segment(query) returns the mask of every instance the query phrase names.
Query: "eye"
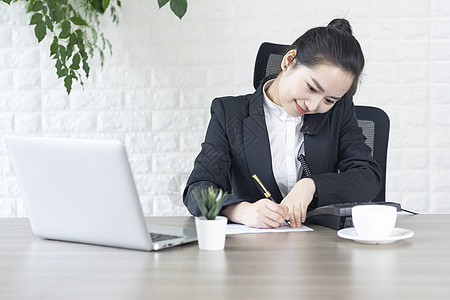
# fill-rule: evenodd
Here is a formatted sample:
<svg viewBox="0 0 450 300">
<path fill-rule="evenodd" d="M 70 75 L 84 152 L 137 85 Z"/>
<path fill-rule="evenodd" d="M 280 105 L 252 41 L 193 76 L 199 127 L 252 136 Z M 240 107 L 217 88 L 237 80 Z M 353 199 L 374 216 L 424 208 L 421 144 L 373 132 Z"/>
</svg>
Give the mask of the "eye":
<svg viewBox="0 0 450 300">
<path fill-rule="evenodd" d="M 331 105 L 336 103 L 337 101 L 329 99 L 325 99 L 325 103 Z"/>
<path fill-rule="evenodd" d="M 311 92 L 316 93 L 317 92 L 311 85 L 307 83 L 308 88 Z"/>
</svg>

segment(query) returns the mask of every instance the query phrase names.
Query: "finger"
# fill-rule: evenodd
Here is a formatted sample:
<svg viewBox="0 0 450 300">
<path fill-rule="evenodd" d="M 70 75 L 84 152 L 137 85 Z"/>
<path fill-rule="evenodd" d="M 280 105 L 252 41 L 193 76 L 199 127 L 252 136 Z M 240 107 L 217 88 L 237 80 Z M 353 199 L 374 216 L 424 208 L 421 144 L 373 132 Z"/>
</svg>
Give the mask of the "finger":
<svg viewBox="0 0 450 300">
<path fill-rule="evenodd" d="M 283 226 L 285 222 L 285 217 L 284 215 L 279 213 L 280 212 L 272 211 L 272 210 L 268 208 L 266 213 L 265 216 L 272 221 L 277 223 L 277 226 L 275 227 Z M 272 222 L 271 223 L 272 225 Z"/>
<path fill-rule="evenodd" d="M 300 209 L 298 207 L 294 207 L 290 212 L 289 221 L 292 227 L 299 227 L 300 225 Z"/>
<path fill-rule="evenodd" d="M 284 219 L 287 224 L 292 227 L 290 222 L 289 219 L 289 208 L 285 205 L 281 205 L 281 206 L 283 210 Z"/>
<path fill-rule="evenodd" d="M 285 209 L 288 208 L 284 205 L 281 205 L 271 201 L 266 203 L 265 203 L 267 208 L 283 216 L 285 215 Z"/>
<path fill-rule="evenodd" d="M 258 227 L 273 228 L 278 227 L 284 225 L 284 216 L 279 214 L 279 211 L 283 211 L 279 206 L 279 205 L 267 199 L 259 200 L 262 205 L 258 205 L 257 214 L 257 221 Z"/>
<path fill-rule="evenodd" d="M 300 227 L 301 225 L 301 208 L 297 206 L 295 207 L 294 208 L 294 215 L 295 223 L 295 227 Z"/>
<path fill-rule="evenodd" d="M 307 206 L 303 206 L 302 204 L 301 209 L 301 221 L 303 224 L 306 220 L 307 210 Z"/>
<path fill-rule="evenodd" d="M 288 217 L 289 215 L 289 210 L 288 206 L 284 205 L 280 205 L 280 207 L 281 207 L 283 211 L 283 215 Z"/>
<path fill-rule="evenodd" d="M 262 218 L 261 223 L 263 223 L 264 228 L 276 228 L 281 226 L 280 222 L 274 220 L 266 216 Z"/>
<path fill-rule="evenodd" d="M 289 222 L 292 227 L 295 227 L 295 218 L 293 210 L 290 210 L 289 215 Z"/>
<path fill-rule="evenodd" d="M 284 225 L 285 220 L 289 213 L 289 210 L 287 206 L 281 205 L 272 202 L 267 204 L 267 209 L 272 213 L 268 213 L 268 215 L 267 216 L 276 221 L 280 222 L 280 225 Z"/>
<path fill-rule="evenodd" d="M 261 220 L 258 220 L 255 224 L 247 225 L 248 226 L 256 228 L 268 229 L 273 228 L 273 227 L 267 224 Z"/>
</svg>

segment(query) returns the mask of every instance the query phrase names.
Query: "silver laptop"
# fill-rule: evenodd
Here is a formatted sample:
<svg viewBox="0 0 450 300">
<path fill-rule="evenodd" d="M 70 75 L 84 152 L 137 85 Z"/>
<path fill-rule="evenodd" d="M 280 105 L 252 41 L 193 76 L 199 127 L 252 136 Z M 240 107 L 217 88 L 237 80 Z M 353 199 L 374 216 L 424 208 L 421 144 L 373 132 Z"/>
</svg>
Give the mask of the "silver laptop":
<svg viewBox="0 0 450 300">
<path fill-rule="evenodd" d="M 42 238 L 92 244 L 148 251 L 166 248 L 197 240 L 195 229 L 146 224 L 141 208 L 124 145 L 118 140 L 103 140 L 21 137 L 6 137 L 5 139 L 14 170 L 17 177 L 33 232 Z"/>
</svg>

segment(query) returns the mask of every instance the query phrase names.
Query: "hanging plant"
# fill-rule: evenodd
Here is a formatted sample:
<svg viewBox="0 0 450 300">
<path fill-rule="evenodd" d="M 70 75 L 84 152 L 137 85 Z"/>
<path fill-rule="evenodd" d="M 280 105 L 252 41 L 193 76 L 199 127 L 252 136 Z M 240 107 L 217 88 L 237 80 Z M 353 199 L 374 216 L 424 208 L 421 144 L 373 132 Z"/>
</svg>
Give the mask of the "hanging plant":
<svg viewBox="0 0 450 300">
<path fill-rule="evenodd" d="M 177 16 L 181 19 L 183 17 L 187 10 L 187 0 L 158 0 L 158 4 L 160 9 L 164 6 L 170 1 L 170 7 L 171 9 L 174 13 Z"/>
<path fill-rule="evenodd" d="M 63 78 L 66 91 L 70 94 L 73 82 L 77 81 L 83 86 L 84 79 L 89 77 L 90 68 L 89 59 L 93 58 L 94 54 L 98 53 L 102 68 L 105 57 L 105 50 L 112 54 L 112 47 L 109 41 L 99 29 L 100 24 L 99 17 L 109 10 L 113 21 L 117 24 L 118 20 L 117 10 L 121 7 L 121 0 L 21 0 L 0 0 L 6 3 L 24 1 L 26 10 L 30 17 L 30 25 L 34 26 L 34 32 L 39 44 L 47 35 L 53 39 L 50 48 L 50 56 L 55 62 L 56 73 L 59 78 Z M 187 11 L 187 0 L 157 0 L 160 9 L 170 1 L 171 10 L 181 19 Z"/>
</svg>

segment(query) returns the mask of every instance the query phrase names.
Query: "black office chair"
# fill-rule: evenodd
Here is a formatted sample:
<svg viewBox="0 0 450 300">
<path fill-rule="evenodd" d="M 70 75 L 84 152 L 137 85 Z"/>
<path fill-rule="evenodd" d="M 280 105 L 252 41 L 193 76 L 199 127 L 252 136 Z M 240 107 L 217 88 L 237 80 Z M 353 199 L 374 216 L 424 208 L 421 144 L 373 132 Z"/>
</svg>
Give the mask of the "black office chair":
<svg viewBox="0 0 450 300">
<path fill-rule="evenodd" d="M 359 125 L 362 129 L 363 133 L 367 138 L 366 143 L 372 150 L 372 155 L 381 167 L 382 173 L 382 187 L 379 193 L 373 201 L 380 202 L 385 202 L 385 196 L 386 166 L 390 123 L 389 118 L 385 112 L 377 107 L 363 106 L 355 106 L 355 110 Z M 257 89 L 261 81 L 268 76 L 276 76 L 281 70 L 281 61 L 286 52 L 293 48 L 291 45 L 284 45 L 265 42 L 260 47 L 256 58 L 253 83 L 255 89 Z"/>
</svg>

